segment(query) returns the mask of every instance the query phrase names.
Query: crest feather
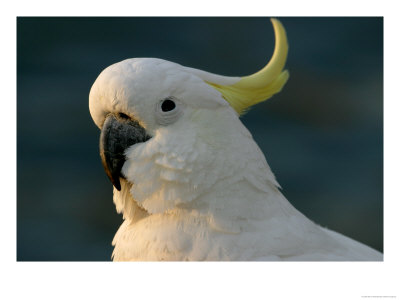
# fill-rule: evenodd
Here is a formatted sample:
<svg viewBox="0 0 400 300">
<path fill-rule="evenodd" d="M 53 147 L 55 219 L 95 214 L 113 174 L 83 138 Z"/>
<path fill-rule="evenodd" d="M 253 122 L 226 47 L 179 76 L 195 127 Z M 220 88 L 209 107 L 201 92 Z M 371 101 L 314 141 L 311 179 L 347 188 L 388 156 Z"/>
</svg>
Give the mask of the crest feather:
<svg viewBox="0 0 400 300">
<path fill-rule="evenodd" d="M 273 25 L 276 39 L 274 52 L 272 57 L 268 64 L 261 70 L 251 75 L 240 78 L 240 80 L 233 84 L 229 85 L 224 85 L 213 82 L 207 81 L 207 83 L 219 91 L 223 97 L 235 110 L 238 114 L 242 114 L 244 112 L 250 107 L 260 102 L 267 100 L 282 89 L 289 77 L 289 72 L 286 70 L 282 71 L 286 62 L 288 50 L 288 44 L 285 30 L 282 24 L 276 19 L 272 18 L 271 21 Z"/>
</svg>

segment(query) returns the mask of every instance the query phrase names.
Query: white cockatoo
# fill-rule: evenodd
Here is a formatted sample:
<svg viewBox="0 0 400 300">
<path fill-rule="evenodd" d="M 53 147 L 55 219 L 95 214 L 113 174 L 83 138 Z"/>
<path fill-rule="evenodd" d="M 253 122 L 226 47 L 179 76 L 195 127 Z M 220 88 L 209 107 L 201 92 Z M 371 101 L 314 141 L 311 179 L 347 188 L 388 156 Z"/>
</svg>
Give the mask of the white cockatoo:
<svg viewBox="0 0 400 300">
<path fill-rule="evenodd" d="M 316 225 L 293 207 L 280 191 L 280 187 L 271 171 L 263 154 L 239 118 L 240 114 L 253 105 L 267 99 L 281 90 L 288 78 L 288 72 L 284 70 L 288 49 L 286 34 L 282 25 L 277 19 L 272 19 L 276 40 L 274 53 L 269 63 L 261 70 L 253 75 L 242 77 L 225 77 L 156 58 L 140 58 L 128 59 L 110 66 L 99 75 L 91 89 L 89 99 L 90 113 L 97 126 L 101 129 L 100 144 L 100 153 L 105 170 L 114 186 L 114 201 L 117 211 L 123 214 L 124 221 L 114 238 L 113 260 L 118 261 L 148 261 L 169 260 L 176 261 L 225 260 L 248 261 L 252 260 L 327 261 L 370 260 L 378 261 L 383 259 L 382 253 L 340 234 Z"/>
</svg>

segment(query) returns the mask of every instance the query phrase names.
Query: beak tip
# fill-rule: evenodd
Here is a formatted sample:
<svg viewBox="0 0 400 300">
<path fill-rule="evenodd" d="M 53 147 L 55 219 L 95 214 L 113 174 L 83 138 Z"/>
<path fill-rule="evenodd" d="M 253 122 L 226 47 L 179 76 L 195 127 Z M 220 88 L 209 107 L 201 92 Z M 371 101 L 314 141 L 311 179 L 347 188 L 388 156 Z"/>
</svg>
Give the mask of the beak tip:
<svg viewBox="0 0 400 300">
<path fill-rule="evenodd" d="M 119 191 L 121 191 L 121 188 L 120 181 L 118 178 L 117 180 L 113 180 L 113 184 L 115 188 Z"/>
</svg>

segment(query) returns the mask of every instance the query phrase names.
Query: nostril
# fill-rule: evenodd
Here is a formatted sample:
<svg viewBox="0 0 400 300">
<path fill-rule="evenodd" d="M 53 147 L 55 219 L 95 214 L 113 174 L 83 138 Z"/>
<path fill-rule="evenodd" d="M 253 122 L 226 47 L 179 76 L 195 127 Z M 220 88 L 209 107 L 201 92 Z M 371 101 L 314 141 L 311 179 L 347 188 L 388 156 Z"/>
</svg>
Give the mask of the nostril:
<svg viewBox="0 0 400 300">
<path fill-rule="evenodd" d="M 123 113 L 118 113 L 118 116 L 123 119 L 127 119 L 127 120 L 131 118 L 127 115 Z"/>
</svg>

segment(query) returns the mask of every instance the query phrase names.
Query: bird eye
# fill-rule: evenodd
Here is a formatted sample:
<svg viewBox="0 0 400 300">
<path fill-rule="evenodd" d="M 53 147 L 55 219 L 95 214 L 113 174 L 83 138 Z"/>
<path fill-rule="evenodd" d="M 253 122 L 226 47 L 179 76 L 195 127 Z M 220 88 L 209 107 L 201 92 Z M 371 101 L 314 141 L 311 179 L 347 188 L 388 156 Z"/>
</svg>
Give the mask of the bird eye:
<svg viewBox="0 0 400 300">
<path fill-rule="evenodd" d="M 166 99 L 162 102 L 161 107 L 162 111 L 165 112 L 172 111 L 176 106 L 175 102 L 170 99 Z"/>
<path fill-rule="evenodd" d="M 155 108 L 155 114 L 157 123 L 165 126 L 173 123 L 177 120 L 179 119 L 183 112 L 183 103 L 179 100 L 176 98 L 172 96 L 169 97 L 159 101 L 156 105 Z"/>
</svg>

